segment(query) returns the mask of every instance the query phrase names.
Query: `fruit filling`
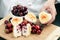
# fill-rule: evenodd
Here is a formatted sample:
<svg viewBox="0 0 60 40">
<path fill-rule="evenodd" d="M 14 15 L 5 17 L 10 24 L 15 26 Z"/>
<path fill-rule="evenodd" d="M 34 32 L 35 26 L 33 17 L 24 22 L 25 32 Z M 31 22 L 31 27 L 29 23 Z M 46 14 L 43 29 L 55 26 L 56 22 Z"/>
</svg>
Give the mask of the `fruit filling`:
<svg viewBox="0 0 60 40">
<path fill-rule="evenodd" d="M 40 18 L 45 19 L 47 17 L 44 15 Z"/>
</svg>

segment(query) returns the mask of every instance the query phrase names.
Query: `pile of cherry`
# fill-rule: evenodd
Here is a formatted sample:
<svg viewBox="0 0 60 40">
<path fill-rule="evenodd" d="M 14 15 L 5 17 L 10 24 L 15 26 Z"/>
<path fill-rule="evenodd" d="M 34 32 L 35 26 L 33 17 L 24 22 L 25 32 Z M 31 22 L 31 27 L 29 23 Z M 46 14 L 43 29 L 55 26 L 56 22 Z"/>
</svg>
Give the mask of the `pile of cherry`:
<svg viewBox="0 0 60 40">
<path fill-rule="evenodd" d="M 42 31 L 40 26 L 31 22 L 28 21 L 24 19 L 22 23 L 17 26 L 20 26 L 21 29 L 22 27 L 27 25 L 29 23 L 31 26 L 31 33 L 34 34 L 40 34 L 41 32 Z M 13 32 L 13 25 L 12 25 L 10 20 L 13 18 L 10 18 L 8 22 L 8 20 L 5 20 L 4 25 L 5 23 L 5 33 L 7 33 L 8 34 Z"/>
<path fill-rule="evenodd" d="M 24 16 L 28 13 L 27 8 L 27 7 L 19 5 L 15 6 L 14 6 L 12 10 L 13 11 L 11 11 L 14 16 Z"/>
<path fill-rule="evenodd" d="M 12 18 L 8 19 L 10 20 L 6 20 L 4 21 L 5 27 L 5 33 L 8 33 L 6 34 L 11 33 L 13 32 L 13 26 L 10 21 Z"/>
<path fill-rule="evenodd" d="M 21 27 L 21 28 L 25 26 L 29 23 L 31 26 L 31 33 L 34 34 L 40 34 L 41 32 L 42 31 L 40 26 L 31 22 L 28 21 L 24 19 L 22 23 L 18 25 Z"/>
</svg>

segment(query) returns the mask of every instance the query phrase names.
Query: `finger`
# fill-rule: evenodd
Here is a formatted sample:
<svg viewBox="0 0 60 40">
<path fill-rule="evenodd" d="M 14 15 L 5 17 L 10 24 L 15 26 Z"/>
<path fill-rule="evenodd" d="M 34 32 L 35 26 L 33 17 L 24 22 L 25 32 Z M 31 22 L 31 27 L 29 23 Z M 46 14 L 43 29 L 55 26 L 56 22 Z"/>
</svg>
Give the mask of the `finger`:
<svg viewBox="0 0 60 40">
<path fill-rule="evenodd" d="M 52 17 L 53 18 L 49 21 L 51 22 L 48 22 L 48 25 L 52 23 L 55 19 L 56 13 L 57 15 L 56 10 L 54 6 L 52 8 L 48 9 L 51 13 Z"/>
<path fill-rule="evenodd" d="M 48 23 L 48 25 L 52 23 L 55 19 L 55 15 L 56 16 L 52 11 L 51 15 L 52 13 L 52 18 Z"/>
<path fill-rule="evenodd" d="M 51 9 L 49 7 L 47 10 L 48 13 L 51 13 Z"/>
<path fill-rule="evenodd" d="M 50 23 L 49 21 L 47 25 L 51 24 L 55 19 L 56 18 L 52 18 L 50 21 Z"/>
<path fill-rule="evenodd" d="M 53 7 L 50 7 L 51 11 L 51 13 L 54 17 L 55 14 L 56 17 L 57 12 L 56 14 L 56 10 L 55 6 L 51 6 Z"/>
</svg>

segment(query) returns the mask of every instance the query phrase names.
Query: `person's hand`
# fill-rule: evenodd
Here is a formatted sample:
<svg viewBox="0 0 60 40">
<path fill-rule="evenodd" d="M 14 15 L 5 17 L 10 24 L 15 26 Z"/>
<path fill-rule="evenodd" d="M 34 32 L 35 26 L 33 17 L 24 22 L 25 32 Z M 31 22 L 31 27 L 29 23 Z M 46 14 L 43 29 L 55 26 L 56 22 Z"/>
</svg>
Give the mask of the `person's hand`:
<svg viewBox="0 0 60 40">
<path fill-rule="evenodd" d="M 52 18 L 48 23 L 47 21 L 47 24 L 51 24 L 55 19 L 57 13 L 56 12 L 55 6 L 53 2 L 49 1 L 47 1 L 42 8 L 41 11 L 45 11 L 45 10 L 49 12 L 50 14 L 51 12 Z"/>
</svg>

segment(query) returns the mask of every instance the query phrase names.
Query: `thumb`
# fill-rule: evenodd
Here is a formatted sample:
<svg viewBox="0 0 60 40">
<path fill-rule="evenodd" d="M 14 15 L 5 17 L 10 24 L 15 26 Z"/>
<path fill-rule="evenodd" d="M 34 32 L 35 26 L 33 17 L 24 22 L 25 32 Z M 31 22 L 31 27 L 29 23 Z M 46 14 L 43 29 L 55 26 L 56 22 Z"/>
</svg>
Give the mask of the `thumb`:
<svg viewBox="0 0 60 40">
<path fill-rule="evenodd" d="M 52 17 L 50 21 L 49 21 L 47 25 L 51 24 L 55 19 L 55 15 L 52 15 Z"/>
</svg>

